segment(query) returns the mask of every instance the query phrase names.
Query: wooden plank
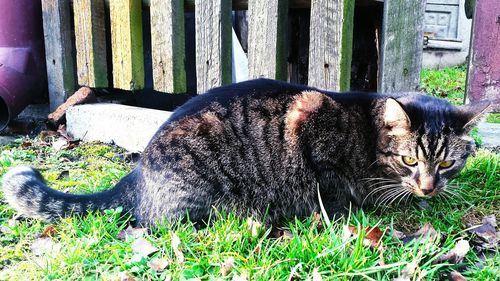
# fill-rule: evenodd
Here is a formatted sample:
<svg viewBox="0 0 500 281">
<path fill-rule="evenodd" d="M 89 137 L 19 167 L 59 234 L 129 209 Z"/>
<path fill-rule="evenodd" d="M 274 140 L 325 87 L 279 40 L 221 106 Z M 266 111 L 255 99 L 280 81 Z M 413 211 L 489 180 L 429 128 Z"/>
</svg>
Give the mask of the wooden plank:
<svg viewBox="0 0 500 281">
<path fill-rule="evenodd" d="M 291 8 L 309 8 L 311 7 L 310 0 L 289 0 L 290 9 Z M 247 10 L 248 8 L 248 0 L 232 0 L 232 9 L 235 10 Z M 186 0 L 184 1 L 185 5 L 185 11 L 190 12 L 195 10 L 195 0 Z M 153 0 L 143 0 L 143 4 L 146 6 L 149 6 Z M 382 0 L 364 0 L 367 1 L 384 1 Z M 113 1 L 111 0 L 106 0 L 109 1 Z"/>
<path fill-rule="evenodd" d="M 113 0 L 109 2 L 110 8 L 111 30 L 113 78 L 113 84 L 114 88 L 129 90 L 134 90 L 143 88 L 144 84 L 144 64 L 142 22 L 142 13 L 141 0 Z"/>
<path fill-rule="evenodd" d="M 74 66 L 75 64 L 72 56 L 70 10 L 69 2 L 65 0 L 42 0 L 42 10 L 46 60 L 47 74 L 50 106 L 50 110 L 53 111 L 66 100 L 66 98 L 74 92 L 75 86 Z"/>
<path fill-rule="evenodd" d="M 488 100 L 492 101 L 491 110 L 495 112 L 500 112 L 500 53 L 499 49 L 500 43 L 500 1 L 496 0 L 484 0 L 480 1 L 475 1 L 476 5 L 474 10 L 473 23 L 467 80 L 467 95 L 470 101 L 474 102 L 484 100 Z"/>
<path fill-rule="evenodd" d="M 91 87 L 108 87 L 106 55 L 105 20 L 104 0 L 73 0 L 75 34 L 76 56 L 78 84 Z"/>
<path fill-rule="evenodd" d="M 264 77 L 268 78 L 284 80 L 287 78 L 286 51 L 285 39 L 288 8 L 288 0 L 282 0 L 272 1 L 264 0 L 250 0 L 248 4 L 249 35 L 248 42 L 249 77 L 254 78 Z"/>
<path fill-rule="evenodd" d="M 308 84 L 312 86 L 335 91 L 345 91 L 349 89 L 350 85 L 350 76 L 351 68 L 354 8 L 354 0 L 311 0 L 311 13 L 310 34 L 309 57 Z"/>
<path fill-rule="evenodd" d="M 196 61 L 197 93 L 203 93 L 209 89 L 214 87 L 231 83 L 231 44 L 232 40 L 231 27 L 231 2 L 227 0 L 196 0 L 195 10 L 196 28 Z"/>
<path fill-rule="evenodd" d="M 384 9 L 380 55 L 378 87 L 378 92 L 390 92 L 413 91 L 418 90 L 422 60 L 423 38 L 423 22 L 425 10 L 425 1 L 403 0 L 386 0 L 384 3 Z"/>
<path fill-rule="evenodd" d="M 154 89 L 161 92 L 176 93 L 183 93 L 187 91 L 186 84 L 185 51 L 184 18 L 184 6 L 182 0 L 170 0 L 166 1 L 160 0 L 152 0 L 150 9 L 151 13 L 151 32 L 153 81 Z"/>
</svg>

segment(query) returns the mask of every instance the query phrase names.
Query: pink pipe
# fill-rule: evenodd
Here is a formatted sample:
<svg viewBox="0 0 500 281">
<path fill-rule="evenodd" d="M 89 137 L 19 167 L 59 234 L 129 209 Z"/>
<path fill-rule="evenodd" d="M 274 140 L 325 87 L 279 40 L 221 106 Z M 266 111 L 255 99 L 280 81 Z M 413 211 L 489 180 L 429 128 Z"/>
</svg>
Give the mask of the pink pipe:
<svg viewBox="0 0 500 281">
<path fill-rule="evenodd" d="M 42 16 L 41 4 L 41 0 L 0 0 L 0 131 L 14 118 L 35 98 L 46 92 L 46 71 L 44 55 L 44 50 Z"/>
</svg>

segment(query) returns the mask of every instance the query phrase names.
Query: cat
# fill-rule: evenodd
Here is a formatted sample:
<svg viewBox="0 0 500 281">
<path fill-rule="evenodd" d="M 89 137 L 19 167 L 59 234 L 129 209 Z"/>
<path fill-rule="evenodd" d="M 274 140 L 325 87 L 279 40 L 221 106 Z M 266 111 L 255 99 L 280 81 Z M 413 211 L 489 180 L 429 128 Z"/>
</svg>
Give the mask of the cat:
<svg viewBox="0 0 500 281">
<path fill-rule="evenodd" d="M 28 167 L 18 167 L 9 171 L 3 178 L 3 192 L 8 203 L 21 214 L 45 220 L 52 220 L 76 213 L 122 207 L 133 215 L 137 223 L 145 225 L 153 224 L 165 219 L 170 221 L 189 217 L 191 221 L 202 222 L 209 217 L 213 208 L 241 216 L 251 216 L 271 224 L 278 224 L 294 217 L 306 217 L 320 210 L 320 199 L 330 216 L 341 214 L 350 206 L 375 205 L 396 203 L 413 195 L 427 197 L 436 195 L 446 190 L 447 181 L 461 170 L 476 145 L 467 134 L 490 103 L 484 102 L 456 107 L 443 100 L 419 94 L 388 95 L 360 93 L 333 93 L 310 87 L 263 79 L 259 79 L 213 89 L 192 99 L 176 110 L 160 128 L 146 147 L 137 166 L 114 187 L 101 193 L 77 195 L 64 193 L 49 188 L 38 171 Z"/>
</svg>

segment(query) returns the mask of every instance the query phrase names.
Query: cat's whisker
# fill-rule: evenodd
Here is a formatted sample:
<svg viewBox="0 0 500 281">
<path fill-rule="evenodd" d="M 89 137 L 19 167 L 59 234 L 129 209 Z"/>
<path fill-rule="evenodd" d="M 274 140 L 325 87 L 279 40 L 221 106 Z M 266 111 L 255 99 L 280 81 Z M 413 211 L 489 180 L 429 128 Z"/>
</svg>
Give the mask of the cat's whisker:
<svg viewBox="0 0 500 281">
<path fill-rule="evenodd" d="M 383 206 L 386 201 L 391 199 L 396 194 L 392 191 L 397 190 L 397 186 L 394 186 L 394 187 L 387 190 L 382 193 L 380 197 L 379 196 L 375 202 L 375 205 L 379 205 Z"/>
<path fill-rule="evenodd" d="M 399 185 L 400 184 L 388 184 L 390 185 L 385 185 L 377 187 L 370 191 L 365 197 L 361 205 L 362 206 L 363 206 L 365 202 L 370 196 L 376 194 L 374 193 L 380 192 L 386 189 L 391 189 Z"/>
<path fill-rule="evenodd" d="M 399 194 L 392 199 L 388 204 L 388 205 L 392 205 L 397 199 L 402 197 L 406 193 L 406 189 L 402 186 L 397 190 L 399 190 Z"/>
<path fill-rule="evenodd" d="M 411 195 L 411 191 L 410 193 L 406 188 L 402 188 L 404 189 L 403 196 L 398 200 L 397 205 L 401 205 L 400 204 L 404 198 L 408 195 Z"/>
</svg>

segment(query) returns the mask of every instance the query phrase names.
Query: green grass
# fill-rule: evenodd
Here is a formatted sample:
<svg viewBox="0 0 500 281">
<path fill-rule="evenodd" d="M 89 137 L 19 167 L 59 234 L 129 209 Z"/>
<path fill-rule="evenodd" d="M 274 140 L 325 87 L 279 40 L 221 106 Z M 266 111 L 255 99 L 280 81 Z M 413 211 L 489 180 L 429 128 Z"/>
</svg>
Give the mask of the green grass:
<svg viewBox="0 0 500 281">
<path fill-rule="evenodd" d="M 37 256 L 30 247 L 49 224 L 32 219 L 14 220 L 15 212 L 4 203 L 0 204 L 0 226 L 2 230 L 0 238 L 0 280 L 116 280 L 119 273 L 124 272 L 140 280 L 164 280 L 169 276 L 174 280 L 187 280 L 194 277 L 203 280 L 230 280 L 235 276 L 248 276 L 248 280 L 287 280 L 293 271 L 298 281 L 310 279 L 316 271 L 326 280 L 391 280 L 399 275 L 409 263 L 416 262 L 417 266 L 412 281 L 420 277 L 435 281 L 457 266 L 444 263 L 432 264 L 436 258 L 453 247 L 456 240 L 466 236 L 464 231 L 468 222 L 477 222 L 484 214 L 495 214 L 500 218 L 500 183 L 499 154 L 482 151 L 471 159 L 455 182 L 462 186 L 459 197 L 431 200 L 429 209 L 423 209 L 414 204 L 394 209 L 358 211 L 328 227 L 323 221 L 319 222 L 313 218 L 292 221 L 285 227 L 292 233 L 285 238 L 271 238 L 269 229 L 261 229 L 257 235 L 253 234 L 245 218 L 237 218 L 230 214 L 214 214 L 213 224 L 198 231 L 192 223 L 165 225 L 150 230 L 144 238 L 160 250 L 150 256 L 138 256 L 132 249 L 133 239 L 121 240 L 117 238 L 119 232 L 127 227 L 129 217 L 118 210 L 66 218 L 52 224 L 56 231 L 50 240 L 55 246 L 43 255 Z M 49 146 L 23 146 L 21 141 L 14 145 L 0 148 L 0 176 L 10 167 L 26 163 L 39 168 L 52 187 L 73 192 L 91 192 L 108 188 L 131 169 L 132 165 L 121 160 L 122 150 L 99 144 L 85 144 L 72 150 L 56 151 Z M 499 273 L 500 252 L 494 253 L 479 264 L 480 259 L 470 251 L 463 264 L 469 267 L 463 274 L 473 280 L 493 280 Z M 349 238 L 343 234 L 346 224 L 358 226 L 377 226 L 388 231 L 383 237 L 385 265 L 381 266 L 379 252 L 363 244 L 363 235 Z M 429 221 L 443 236 L 442 240 L 413 242 L 405 245 L 391 235 L 393 230 L 413 231 Z M 147 263 L 160 259 L 167 261 L 168 265 L 164 271 L 154 271 Z M 223 277 L 220 264 L 232 258 L 234 265 L 231 272 Z M 171 237 L 179 237 L 180 246 L 173 245 Z M 60 176 L 69 170 L 69 178 Z M 179 260 L 179 251 L 184 256 L 184 261 Z"/>
<path fill-rule="evenodd" d="M 464 100 L 466 73 L 466 65 L 461 65 L 461 66 L 446 68 L 440 70 L 430 69 L 423 69 L 421 72 L 421 79 L 420 84 L 421 90 L 430 95 L 441 98 L 445 98 L 455 105 L 459 105 L 463 104 Z"/>
</svg>

